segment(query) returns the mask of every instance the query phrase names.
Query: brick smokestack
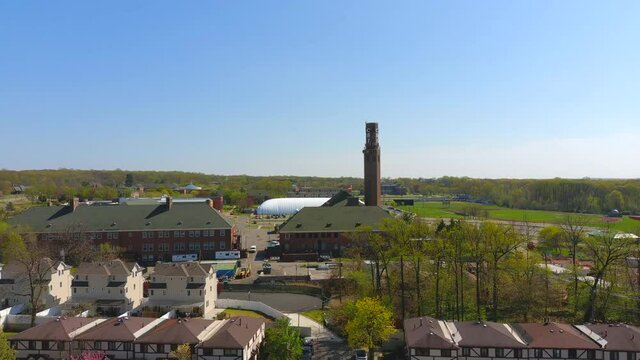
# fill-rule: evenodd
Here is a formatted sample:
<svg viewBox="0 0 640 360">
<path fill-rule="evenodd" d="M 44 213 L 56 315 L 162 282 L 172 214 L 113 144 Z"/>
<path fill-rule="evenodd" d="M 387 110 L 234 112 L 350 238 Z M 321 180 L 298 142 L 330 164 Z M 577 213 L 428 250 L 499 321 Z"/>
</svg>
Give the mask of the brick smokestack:
<svg viewBox="0 0 640 360">
<path fill-rule="evenodd" d="M 381 206 L 381 184 L 380 149 L 378 141 L 378 123 L 366 123 L 366 140 L 365 147 L 363 151 L 364 157 L 364 180 L 365 206 Z"/>
</svg>

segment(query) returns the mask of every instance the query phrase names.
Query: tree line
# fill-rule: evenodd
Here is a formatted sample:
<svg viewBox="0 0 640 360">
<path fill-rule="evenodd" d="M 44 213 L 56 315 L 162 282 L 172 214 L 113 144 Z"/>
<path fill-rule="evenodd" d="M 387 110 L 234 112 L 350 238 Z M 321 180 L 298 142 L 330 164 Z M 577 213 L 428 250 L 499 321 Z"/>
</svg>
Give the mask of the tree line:
<svg viewBox="0 0 640 360">
<path fill-rule="evenodd" d="M 364 229 L 353 234 L 355 245 L 351 247 L 349 256 L 355 260 L 344 264 L 345 284 L 341 289 L 349 298 L 378 297 L 394 310 L 396 319 L 425 315 L 454 320 L 478 320 L 534 322 L 549 319 L 570 322 L 595 321 L 620 321 L 636 323 L 640 321 L 640 277 L 637 266 L 630 257 L 636 256 L 640 250 L 635 239 L 617 236 L 612 232 L 588 235 L 583 225 L 571 218 L 560 228 L 562 239 L 552 244 L 526 227 L 521 229 L 489 222 L 473 223 L 454 220 L 432 224 L 416 219 L 405 218 L 385 221 L 380 232 Z M 548 265 L 553 259 L 553 246 L 561 248 L 567 263 L 562 274 L 553 273 Z M 587 261 L 592 265 L 585 274 L 581 263 Z"/>
</svg>

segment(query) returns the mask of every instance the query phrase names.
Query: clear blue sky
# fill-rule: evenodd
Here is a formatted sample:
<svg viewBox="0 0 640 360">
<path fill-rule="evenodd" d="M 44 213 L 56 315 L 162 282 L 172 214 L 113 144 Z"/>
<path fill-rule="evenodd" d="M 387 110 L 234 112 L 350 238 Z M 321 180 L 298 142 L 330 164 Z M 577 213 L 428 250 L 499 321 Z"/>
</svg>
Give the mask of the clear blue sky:
<svg viewBox="0 0 640 360">
<path fill-rule="evenodd" d="M 61 1 L 32 1 L 0 1 L 0 168 L 19 169 L 49 168 L 185 170 L 219 174 L 361 176 L 365 121 L 379 121 L 382 150 L 382 172 L 385 177 L 424 177 L 451 176 L 534 178 L 563 177 L 639 177 L 640 141 L 640 1 L 448 1 Z"/>
</svg>

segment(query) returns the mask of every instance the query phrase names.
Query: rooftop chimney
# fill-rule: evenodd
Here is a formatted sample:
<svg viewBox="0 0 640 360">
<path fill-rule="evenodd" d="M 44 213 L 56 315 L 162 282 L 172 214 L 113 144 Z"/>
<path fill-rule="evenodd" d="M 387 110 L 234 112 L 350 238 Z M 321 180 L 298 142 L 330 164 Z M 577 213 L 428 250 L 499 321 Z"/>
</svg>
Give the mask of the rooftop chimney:
<svg viewBox="0 0 640 360">
<path fill-rule="evenodd" d="M 173 201 L 171 196 L 167 196 L 165 200 L 166 200 L 166 206 L 167 210 L 170 210 L 172 206 Z"/>
<path fill-rule="evenodd" d="M 214 208 L 213 205 L 213 200 L 211 199 L 207 199 L 206 202 L 209 207 L 213 209 Z"/>
<path fill-rule="evenodd" d="M 75 197 L 71 200 L 70 204 L 71 210 L 74 211 L 78 208 L 79 204 L 79 198 Z"/>
</svg>

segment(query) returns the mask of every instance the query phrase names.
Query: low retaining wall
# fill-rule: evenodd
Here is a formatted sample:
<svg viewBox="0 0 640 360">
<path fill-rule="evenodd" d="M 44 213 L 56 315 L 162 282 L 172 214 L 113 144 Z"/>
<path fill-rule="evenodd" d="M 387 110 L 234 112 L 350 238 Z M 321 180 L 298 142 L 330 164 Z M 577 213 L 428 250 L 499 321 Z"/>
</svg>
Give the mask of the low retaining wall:
<svg viewBox="0 0 640 360">
<path fill-rule="evenodd" d="M 216 299 L 216 308 L 226 308 L 247 310 L 251 310 L 259 312 L 264 314 L 275 319 L 278 319 L 285 316 L 283 313 L 261 302 L 243 300 L 227 299 Z M 303 337 L 311 336 L 311 328 L 307 327 L 299 327 L 300 332 Z M 296 325 L 292 323 L 292 327 Z"/>
</svg>

